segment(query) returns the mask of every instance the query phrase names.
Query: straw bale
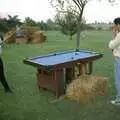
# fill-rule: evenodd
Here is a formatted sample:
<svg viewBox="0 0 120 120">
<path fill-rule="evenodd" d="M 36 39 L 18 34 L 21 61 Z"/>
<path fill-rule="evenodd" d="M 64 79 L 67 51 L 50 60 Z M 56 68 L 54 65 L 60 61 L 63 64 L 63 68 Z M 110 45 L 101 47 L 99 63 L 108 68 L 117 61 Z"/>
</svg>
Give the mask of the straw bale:
<svg viewBox="0 0 120 120">
<path fill-rule="evenodd" d="M 42 32 L 38 31 L 36 31 L 36 33 L 35 31 L 31 37 L 32 41 L 32 43 L 40 43 L 45 41 L 45 36 Z"/>
<path fill-rule="evenodd" d="M 81 76 L 77 79 L 73 80 L 73 82 L 72 82 L 67 86 L 65 98 L 72 100 L 75 100 L 82 103 L 90 103 L 95 101 L 95 97 L 97 96 L 104 95 L 107 93 L 108 89 L 108 84 L 107 86 L 108 80 L 108 78 L 99 76 L 86 75 L 82 75 L 84 76 Z"/>
<path fill-rule="evenodd" d="M 24 30 L 26 38 L 28 43 L 40 43 L 45 41 L 45 36 L 40 30 L 38 27 L 25 27 Z"/>
<path fill-rule="evenodd" d="M 6 42 L 7 43 L 15 43 L 15 38 L 16 40 L 15 33 L 15 32 L 11 30 L 12 31 L 7 31 L 9 32 L 5 33 L 5 39 L 8 38 Z"/>
<path fill-rule="evenodd" d="M 26 43 L 26 39 L 23 37 L 19 37 L 21 38 L 16 38 L 16 43 L 19 44 L 25 44 Z"/>
<path fill-rule="evenodd" d="M 27 34 L 33 34 L 35 32 L 41 30 L 39 28 L 35 27 L 25 27 L 23 28 L 26 35 Z"/>
<path fill-rule="evenodd" d="M 23 28 L 24 30 L 25 36 L 28 43 L 31 43 L 33 39 L 32 37 L 33 33 L 39 30 L 41 30 L 37 27 L 25 27 Z"/>
<path fill-rule="evenodd" d="M 19 43 L 40 43 L 45 41 L 46 40 L 46 36 L 42 33 L 38 27 L 23 27 L 24 34 L 25 34 L 24 38 L 19 37 L 21 38 L 16 37 L 16 35 L 14 31 L 14 30 L 9 31 L 5 34 L 5 38 L 8 38 L 9 35 L 10 36 L 9 39 L 7 41 L 7 43 L 16 43 L 14 42 Z"/>
</svg>

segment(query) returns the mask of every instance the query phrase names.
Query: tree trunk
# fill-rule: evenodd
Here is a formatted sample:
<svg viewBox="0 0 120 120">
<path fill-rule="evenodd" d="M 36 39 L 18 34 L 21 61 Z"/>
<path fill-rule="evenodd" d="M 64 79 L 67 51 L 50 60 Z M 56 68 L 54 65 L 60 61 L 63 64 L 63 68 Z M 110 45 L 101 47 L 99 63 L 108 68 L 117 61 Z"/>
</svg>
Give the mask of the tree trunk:
<svg viewBox="0 0 120 120">
<path fill-rule="evenodd" d="M 76 50 L 79 50 L 80 40 L 80 23 L 78 22 L 77 28 L 77 32 L 76 41 L 77 39 L 76 46 Z"/>
<path fill-rule="evenodd" d="M 84 5 L 83 4 L 79 17 L 78 17 L 77 30 L 77 34 L 76 41 L 77 39 L 76 46 L 76 51 L 79 51 L 80 39 L 81 28 L 80 28 L 82 20 L 82 17 L 84 9 Z"/>
<path fill-rule="evenodd" d="M 72 35 L 70 35 L 70 40 L 72 40 Z"/>
</svg>

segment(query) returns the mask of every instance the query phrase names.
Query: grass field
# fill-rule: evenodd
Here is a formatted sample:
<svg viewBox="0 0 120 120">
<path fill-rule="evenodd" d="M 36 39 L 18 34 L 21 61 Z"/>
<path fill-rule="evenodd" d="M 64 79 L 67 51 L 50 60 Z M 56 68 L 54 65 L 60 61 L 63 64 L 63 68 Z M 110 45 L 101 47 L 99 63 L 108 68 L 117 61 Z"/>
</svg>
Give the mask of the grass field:
<svg viewBox="0 0 120 120">
<path fill-rule="evenodd" d="M 74 36 L 73 40 L 69 40 L 67 36 L 65 36 L 58 32 L 49 31 L 45 32 L 47 39 L 46 43 L 33 45 L 32 44 L 26 45 L 14 45 L 16 44 L 8 45 L 3 45 L 3 51 L 2 57 L 4 61 L 5 72 L 7 80 L 9 84 L 13 91 L 13 94 L 5 94 L 2 86 L 0 84 L 0 120 L 120 120 L 120 107 L 111 105 L 108 101 L 113 97 L 114 97 L 116 92 L 114 86 L 114 74 L 113 70 L 114 66 L 114 59 L 111 52 L 107 47 L 108 42 L 111 38 L 111 32 L 107 31 L 85 31 L 80 43 L 80 47 L 81 49 L 97 51 L 98 52 L 104 53 L 104 57 L 96 61 L 94 65 L 93 74 L 109 77 L 109 92 L 108 96 L 104 97 L 100 97 L 94 104 L 84 105 L 79 104 L 74 101 L 64 100 L 54 103 L 49 102 L 55 99 L 54 95 L 50 92 L 46 91 L 39 91 L 36 84 L 36 75 L 35 77 L 36 70 L 34 67 L 27 65 L 23 64 L 23 59 L 27 57 L 36 56 L 46 54 L 57 51 L 62 51 L 76 48 L 76 41 Z"/>
</svg>

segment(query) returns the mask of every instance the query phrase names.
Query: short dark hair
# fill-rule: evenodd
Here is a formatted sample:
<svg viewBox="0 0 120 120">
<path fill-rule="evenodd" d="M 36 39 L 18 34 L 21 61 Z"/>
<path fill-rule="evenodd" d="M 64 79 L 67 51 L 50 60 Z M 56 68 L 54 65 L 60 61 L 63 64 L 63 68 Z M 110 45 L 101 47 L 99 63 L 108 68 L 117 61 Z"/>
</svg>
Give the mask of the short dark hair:
<svg viewBox="0 0 120 120">
<path fill-rule="evenodd" d="M 120 25 L 120 17 L 114 19 L 114 24 L 116 25 Z"/>
</svg>

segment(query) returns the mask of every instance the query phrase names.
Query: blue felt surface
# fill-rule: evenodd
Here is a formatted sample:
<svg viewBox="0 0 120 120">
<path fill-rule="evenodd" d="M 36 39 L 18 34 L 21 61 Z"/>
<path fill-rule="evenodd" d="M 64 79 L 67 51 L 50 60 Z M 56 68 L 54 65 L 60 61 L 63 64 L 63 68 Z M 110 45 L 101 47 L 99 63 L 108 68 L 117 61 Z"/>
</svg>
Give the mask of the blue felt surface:
<svg viewBox="0 0 120 120">
<path fill-rule="evenodd" d="M 81 59 L 92 57 L 97 55 L 97 54 L 92 52 L 82 51 L 77 52 L 73 51 L 74 52 L 70 52 L 62 53 L 54 55 L 55 54 L 45 56 L 41 57 L 43 56 L 39 56 L 29 59 L 30 62 L 35 63 L 42 65 L 49 66 L 50 65 L 54 65 L 63 63 L 76 60 Z"/>
</svg>

